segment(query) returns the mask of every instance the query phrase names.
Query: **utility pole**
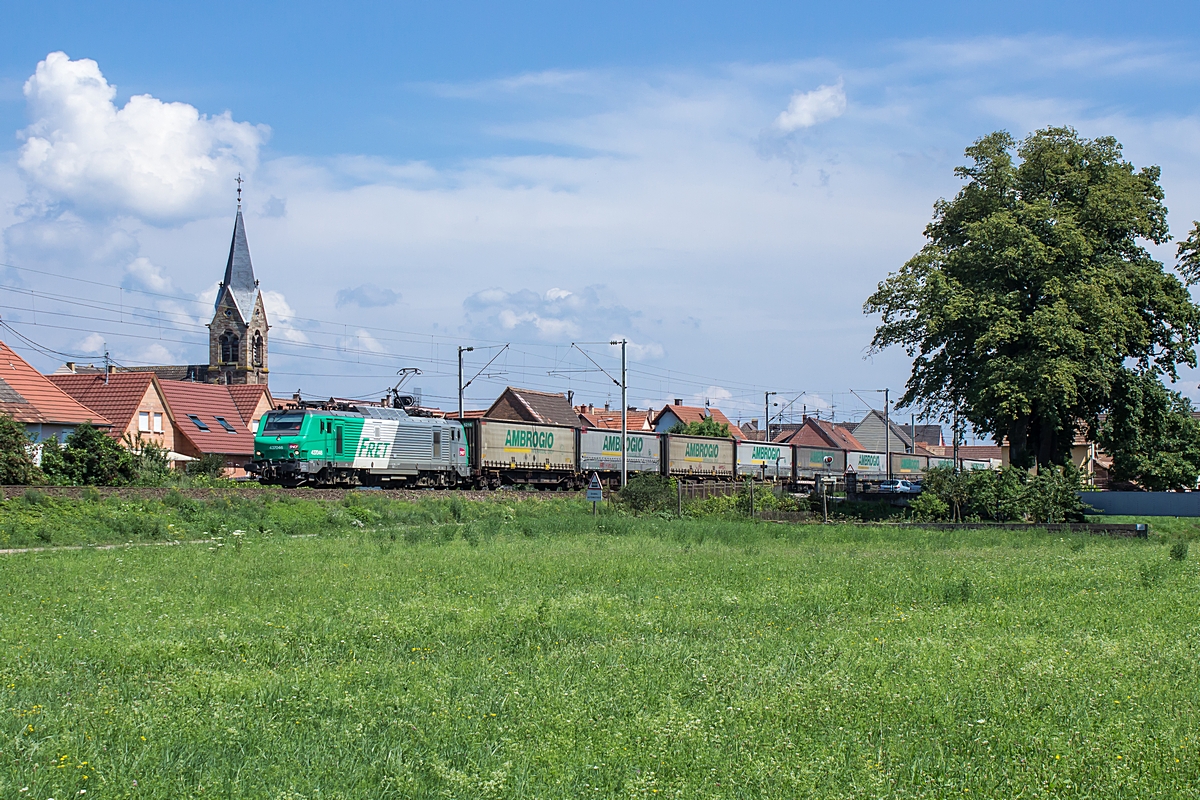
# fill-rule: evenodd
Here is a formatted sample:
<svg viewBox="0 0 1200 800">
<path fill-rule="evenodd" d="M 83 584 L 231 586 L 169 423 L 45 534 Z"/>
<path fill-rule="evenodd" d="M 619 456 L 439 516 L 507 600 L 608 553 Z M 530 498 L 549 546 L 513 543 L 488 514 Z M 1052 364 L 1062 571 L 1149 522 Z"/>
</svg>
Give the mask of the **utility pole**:
<svg viewBox="0 0 1200 800">
<path fill-rule="evenodd" d="M 892 472 L 890 456 L 891 452 L 890 447 L 890 421 L 889 388 L 884 388 L 885 400 L 884 416 L 885 426 L 885 447 L 886 473 L 888 481 L 892 479 Z"/>
<path fill-rule="evenodd" d="M 627 483 L 627 455 L 628 439 L 627 416 L 628 405 L 627 400 L 627 339 L 623 338 L 621 340 L 609 342 L 613 345 L 621 345 L 621 401 L 622 407 L 621 412 L 622 426 L 621 441 L 622 447 L 621 452 L 622 456 L 621 467 L 621 487 L 625 487 Z"/>
<path fill-rule="evenodd" d="M 769 421 L 770 415 L 769 411 L 770 403 L 770 397 L 777 394 L 777 392 L 764 392 L 764 442 L 770 442 L 771 440 L 769 433 Z"/>
<path fill-rule="evenodd" d="M 109 351 L 105 348 L 103 359 L 104 359 L 104 381 L 105 385 L 109 385 L 110 359 Z"/>
<path fill-rule="evenodd" d="M 473 351 L 473 346 L 464 347 L 458 345 L 458 417 L 460 421 L 464 418 L 464 398 L 463 375 L 463 353 Z"/>
</svg>

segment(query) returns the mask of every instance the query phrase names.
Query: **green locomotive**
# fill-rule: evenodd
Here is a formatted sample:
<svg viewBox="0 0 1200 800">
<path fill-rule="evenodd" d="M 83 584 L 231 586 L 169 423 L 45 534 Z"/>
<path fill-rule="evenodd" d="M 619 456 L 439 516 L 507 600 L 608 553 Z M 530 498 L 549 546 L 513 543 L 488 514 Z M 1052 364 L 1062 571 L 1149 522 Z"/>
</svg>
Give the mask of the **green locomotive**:
<svg viewBox="0 0 1200 800">
<path fill-rule="evenodd" d="M 402 409 L 365 406 L 333 410 L 305 408 L 273 411 L 264 416 L 255 438 L 255 456 L 250 468 L 262 483 L 286 486 L 307 486 L 453 487 L 467 483 L 470 478 L 470 455 L 462 424 L 454 420 L 411 415 Z"/>
</svg>

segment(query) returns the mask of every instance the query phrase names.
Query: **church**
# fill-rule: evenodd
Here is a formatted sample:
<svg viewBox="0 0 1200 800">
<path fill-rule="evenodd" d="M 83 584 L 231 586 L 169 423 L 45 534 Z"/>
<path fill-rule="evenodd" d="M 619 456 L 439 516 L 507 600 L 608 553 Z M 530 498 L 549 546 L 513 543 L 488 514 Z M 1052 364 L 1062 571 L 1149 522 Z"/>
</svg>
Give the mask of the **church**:
<svg viewBox="0 0 1200 800">
<path fill-rule="evenodd" d="M 223 279 L 219 286 L 212 320 L 208 325 L 208 364 L 121 367 L 122 372 L 153 372 L 162 380 L 184 381 L 230 385 L 266 385 L 268 381 L 268 336 L 269 326 L 258 282 L 255 277 L 241 207 L 241 189 L 239 184 L 237 209 L 232 238 Z M 72 364 L 71 371 L 87 371 Z"/>
</svg>

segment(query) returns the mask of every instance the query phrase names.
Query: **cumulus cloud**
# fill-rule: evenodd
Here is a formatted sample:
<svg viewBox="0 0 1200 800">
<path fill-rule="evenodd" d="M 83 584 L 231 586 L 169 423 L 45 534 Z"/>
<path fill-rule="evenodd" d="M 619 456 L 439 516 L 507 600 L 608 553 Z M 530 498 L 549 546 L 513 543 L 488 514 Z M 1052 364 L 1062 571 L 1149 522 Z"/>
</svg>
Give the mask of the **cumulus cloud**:
<svg viewBox="0 0 1200 800">
<path fill-rule="evenodd" d="M 271 326 L 272 334 L 294 343 L 306 343 L 310 341 L 308 337 L 298 326 L 297 314 L 288 302 L 283 293 L 275 290 L 260 290 L 268 322 Z M 215 303 L 215 292 L 213 296 Z"/>
<path fill-rule="evenodd" d="M 149 95 L 133 96 L 121 109 L 115 105 L 116 87 L 108 83 L 95 60 L 71 60 L 64 52 L 49 53 L 23 87 L 33 123 L 23 130 L 18 165 L 28 181 L 51 201 L 69 203 L 78 208 L 107 215 L 123 213 L 158 222 L 180 221 L 212 209 L 221 198 L 228 199 L 235 174 L 255 168 L 259 148 L 269 133 L 267 128 L 233 120 L 229 112 L 215 116 L 203 115 L 190 104 L 162 101 Z"/>
<path fill-rule="evenodd" d="M 374 308 L 391 306 L 397 303 L 401 298 L 401 294 L 391 289 L 378 286 L 368 283 L 352 288 L 347 288 L 339 290 L 336 295 L 335 305 L 339 308 L 352 305 L 362 308 Z"/>
<path fill-rule="evenodd" d="M 98 333 L 91 333 L 79 341 L 75 348 L 78 352 L 88 354 L 103 354 L 105 347 L 105 340 L 103 336 Z"/>
<path fill-rule="evenodd" d="M 798 92 L 793 95 L 787 109 L 779 114 L 774 123 L 777 128 L 785 132 L 790 132 L 803 128 L 807 128 L 838 117 L 844 113 L 846 108 L 846 98 L 843 86 L 843 82 L 840 78 L 836 84 L 821 86 L 809 92 Z"/>
</svg>

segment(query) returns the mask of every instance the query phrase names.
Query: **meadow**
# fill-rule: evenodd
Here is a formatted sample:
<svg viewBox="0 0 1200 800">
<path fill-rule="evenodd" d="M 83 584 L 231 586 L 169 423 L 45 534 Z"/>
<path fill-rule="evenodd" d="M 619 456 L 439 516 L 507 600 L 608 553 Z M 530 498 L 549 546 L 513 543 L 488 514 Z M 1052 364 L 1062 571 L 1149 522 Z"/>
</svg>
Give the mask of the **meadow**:
<svg viewBox="0 0 1200 800">
<path fill-rule="evenodd" d="M 0 619 L 0 798 L 397 798 L 1200 797 L 1200 686 L 1196 557 L 1172 560 L 1167 536 L 1140 540 L 988 530 L 953 532 L 858 526 L 781 525 L 730 519 L 650 519 L 588 514 L 582 502 L 532 500 L 314 503 L 165 500 L 140 505 L 111 500 L 49 501 L 36 497 L 7 501 L 0 522 L 11 544 L 42 532 L 61 541 L 206 539 L 172 546 L 32 551 L 0 558 L 5 613 Z M 137 515 L 157 517 L 137 531 L 120 527 Z"/>
</svg>

